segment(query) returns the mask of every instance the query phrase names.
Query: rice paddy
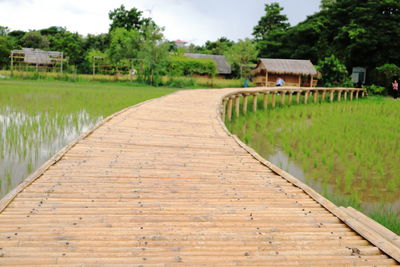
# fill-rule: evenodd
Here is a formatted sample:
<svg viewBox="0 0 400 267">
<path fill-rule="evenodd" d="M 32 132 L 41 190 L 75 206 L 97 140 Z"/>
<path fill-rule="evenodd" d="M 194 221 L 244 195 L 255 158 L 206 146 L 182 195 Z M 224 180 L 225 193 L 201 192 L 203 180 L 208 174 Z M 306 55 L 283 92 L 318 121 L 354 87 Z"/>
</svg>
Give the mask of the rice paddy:
<svg viewBox="0 0 400 267">
<path fill-rule="evenodd" d="M 228 128 L 242 140 L 252 147 L 268 160 L 302 180 L 326 197 L 338 205 L 351 206 L 360 210 L 398 234 L 400 233 L 400 103 L 389 98 L 372 97 L 368 99 L 354 101 L 286 106 L 263 110 L 240 117 L 227 124 Z"/>
<path fill-rule="evenodd" d="M 98 122 L 104 118 L 124 108 L 146 100 L 174 92 L 174 89 L 157 88 L 124 83 L 76 82 L 77 83 L 53 81 L 28 81 L 4 80 L 0 83 L 0 198 L 6 194 L 59 150 L 85 131 L 89 130 Z"/>
</svg>

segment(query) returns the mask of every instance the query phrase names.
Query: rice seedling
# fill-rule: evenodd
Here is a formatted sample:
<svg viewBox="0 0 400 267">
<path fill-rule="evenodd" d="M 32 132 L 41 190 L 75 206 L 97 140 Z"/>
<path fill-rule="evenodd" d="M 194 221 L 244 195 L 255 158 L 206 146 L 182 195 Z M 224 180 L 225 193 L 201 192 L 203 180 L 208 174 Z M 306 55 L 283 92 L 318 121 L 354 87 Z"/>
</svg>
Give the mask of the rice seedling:
<svg viewBox="0 0 400 267">
<path fill-rule="evenodd" d="M 400 103 L 391 99 L 379 97 L 370 98 L 356 101 L 294 105 L 258 111 L 257 116 L 258 132 L 263 134 L 254 135 L 254 114 L 250 112 L 246 115 L 227 123 L 228 128 L 241 139 L 245 135 L 247 144 L 254 144 L 253 148 L 261 153 L 266 159 L 270 159 L 272 151 L 280 150 L 302 167 L 305 174 L 305 180 L 320 183 L 331 190 L 324 196 L 334 200 L 336 204 L 351 204 L 367 213 L 375 209 L 379 210 L 381 206 L 385 207 L 383 213 L 390 217 L 389 211 L 400 219 L 400 207 L 394 203 L 400 201 L 400 131 Z M 286 163 L 272 162 L 286 167 Z M 395 231 L 400 232 L 400 228 L 390 228 Z M 255 140 L 261 136 L 262 140 Z"/>
<path fill-rule="evenodd" d="M 143 87 L 138 87 L 133 84 L 127 83 L 78 82 L 74 83 L 55 81 L 27 81 L 5 80 L 0 82 L 0 196 L 4 195 L 12 189 L 60 149 L 82 133 L 89 130 L 98 122 L 107 116 L 124 108 L 154 97 L 158 97 L 174 91 L 173 89 L 157 88 L 147 86 Z"/>
</svg>

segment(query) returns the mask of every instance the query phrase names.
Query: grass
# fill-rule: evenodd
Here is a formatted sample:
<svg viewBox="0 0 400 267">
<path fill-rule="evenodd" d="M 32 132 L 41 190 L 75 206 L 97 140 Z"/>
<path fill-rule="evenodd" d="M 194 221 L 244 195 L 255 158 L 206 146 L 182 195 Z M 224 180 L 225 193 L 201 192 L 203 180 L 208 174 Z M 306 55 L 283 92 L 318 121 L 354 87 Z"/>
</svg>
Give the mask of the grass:
<svg viewBox="0 0 400 267">
<path fill-rule="evenodd" d="M 61 73 L 53 72 L 19 71 L 15 71 L 11 79 L 16 80 L 38 80 L 57 81 L 80 82 L 90 82 L 94 81 L 101 82 L 124 82 L 138 85 L 136 81 L 130 81 L 131 77 L 125 74 L 117 75 L 112 75 L 98 74 L 94 75 L 88 74 Z M 240 79 L 226 79 L 215 77 L 216 78 L 200 77 L 169 77 L 165 76 L 162 80 L 167 87 L 171 80 L 171 79 L 175 80 L 171 87 L 191 89 L 210 88 L 235 88 L 243 86 L 244 81 Z M 0 75 L 11 77 L 11 71 L 0 70 Z M 254 86 L 251 82 L 248 86 Z"/>
<path fill-rule="evenodd" d="M 350 102 L 342 102 L 293 105 L 259 111 L 255 114 L 250 112 L 247 116 L 242 116 L 227 124 L 228 128 L 267 159 L 278 150 L 283 152 L 288 156 L 288 160 L 293 162 L 305 172 L 305 179 L 310 185 L 317 184 L 330 190 L 322 190 L 321 194 L 339 205 L 350 205 L 363 211 L 395 232 L 400 234 L 400 208 L 397 204 L 400 200 L 400 103 L 391 99 L 376 97 Z"/>
<path fill-rule="evenodd" d="M 158 97 L 176 91 L 173 89 L 152 87 L 124 82 L 117 83 L 85 81 L 73 83 L 69 82 L 40 80 L 35 81 L 7 80 L 0 80 L 0 195 L 4 195 L 18 184 L 29 174 L 60 149 L 82 133 L 88 130 L 105 117 L 114 113 L 124 108 L 152 98 Z"/>
</svg>

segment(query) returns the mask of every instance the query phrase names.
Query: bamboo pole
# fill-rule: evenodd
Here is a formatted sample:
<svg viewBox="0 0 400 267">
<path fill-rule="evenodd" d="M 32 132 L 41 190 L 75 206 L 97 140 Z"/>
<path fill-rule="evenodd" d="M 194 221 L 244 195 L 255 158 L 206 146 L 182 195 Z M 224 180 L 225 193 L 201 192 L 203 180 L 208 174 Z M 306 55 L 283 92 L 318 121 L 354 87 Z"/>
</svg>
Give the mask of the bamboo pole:
<svg viewBox="0 0 400 267">
<path fill-rule="evenodd" d="M 222 117 L 222 121 L 225 121 L 226 115 L 227 104 L 227 100 L 225 97 L 223 101 Z"/>
<path fill-rule="evenodd" d="M 254 93 L 253 96 L 253 103 L 252 108 L 253 112 L 256 112 L 257 110 L 257 102 L 258 98 L 257 97 L 258 93 Z"/>
<path fill-rule="evenodd" d="M 227 117 L 228 121 L 231 121 L 232 117 L 232 109 L 233 99 L 231 98 L 229 98 L 228 103 Z"/>
<path fill-rule="evenodd" d="M 272 101 L 271 99 L 272 103 L 272 107 L 275 108 L 276 104 L 276 92 L 272 92 Z"/>
<path fill-rule="evenodd" d="M 298 105 L 300 102 L 301 90 L 300 90 L 296 92 L 296 101 Z"/>
<path fill-rule="evenodd" d="M 242 110 L 243 114 L 247 114 L 247 110 L 248 98 L 248 94 L 243 94 L 243 103 Z"/>
<path fill-rule="evenodd" d="M 236 95 L 235 100 L 235 117 L 238 118 L 239 118 L 240 112 L 240 95 Z"/>
<path fill-rule="evenodd" d="M 314 103 L 317 103 L 318 101 L 319 92 L 317 90 L 313 92 L 314 96 Z"/>
<path fill-rule="evenodd" d="M 285 105 L 285 99 L 286 91 L 280 91 L 281 97 L 280 95 L 281 105 Z"/>
<path fill-rule="evenodd" d="M 326 98 L 326 90 L 323 90 L 322 95 L 322 97 L 321 102 L 325 102 Z"/>
<path fill-rule="evenodd" d="M 264 109 L 267 109 L 268 105 L 268 96 L 269 92 L 264 92 L 263 97 L 263 105 Z"/>
<path fill-rule="evenodd" d="M 310 87 L 313 87 L 313 76 L 311 75 Z"/>
</svg>

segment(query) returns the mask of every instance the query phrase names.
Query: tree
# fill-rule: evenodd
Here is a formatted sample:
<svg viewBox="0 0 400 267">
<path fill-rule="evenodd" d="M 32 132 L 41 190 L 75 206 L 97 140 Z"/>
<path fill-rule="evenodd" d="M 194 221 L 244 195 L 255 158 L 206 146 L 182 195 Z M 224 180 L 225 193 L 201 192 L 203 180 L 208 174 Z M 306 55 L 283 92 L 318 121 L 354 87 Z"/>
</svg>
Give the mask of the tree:
<svg viewBox="0 0 400 267">
<path fill-rule="evenodd" d="M 270 56 L 270 49 L 275 50 L 280 48 L 282 44 L 282 37 L 287 29 L 289 28 L 290 24 L 288 23 L 288 19 L 286 15 L 280 14 L 283 9 L 278 3 L 272 3 L 270 4 L 265 4 L 265 11 L 266 13 L 260 20 L 253 30 L 253 36 L 255 37 L 260 54 L 261 57 L 266 57 Z"/>
<path fill-rule="evenodd" d="M 116 64 L 123 60 L 127 61 L 126 60 L 138 57 L 138 52 L 140 48 L 140 35 L 139 31 L 134 29 L 128 30 L 124 28 L 116 28 L 110 33 L 111 37 L 110 46 L 108 50 L 108 54 L 111 61 Z"/>
<path fill-rule="evenodd" d="M 13 39 L 7 36 L 0 36 L 0 68 L 2 68 L 6 67 L 9 63 L 9 57 L 12 49 L 13 49 L 14 44 Z"/>
<path fill-rule="evenodd" d="M 269 34 L 286 30 L 290 25 L 288 22 L 288 19 L 286 15 L 280 14 L 283 10 L 282 6 L 281 8 L 279 4 L 275 2 L 270 4 L 265 4 L 265 10 L 266 14 L 262 17 L 258 23 L 254 28 L 253 34 L 256 40 L 263 40 L 268 37 Z"/>
<path fill-rule="evenodd" d="M 318 70 L 322 74 L 322 78 L 321 80 L 324 86 L 328 86 L 326 87 L 337 85 L 348 82 L 349 80 L 349 75 L 347 71 L 346 66 L 340 62 L 338 58 L 337 59 L 334 55 L 330 55 L 332 56 L 327 57 L 319 62 L 320 63 L 316 66 Z"/>
<path fill-rule="evenodd" d="M 163 29 L 159 27 L 153 23 L 143 26 L 142 31 L 140 43 L 140 47 L 138 56 L 141 60 L 141 69 L 139 72 L 139 79 L 151 85 L 158 85 L 162 84 L 162 75 L 166 74 L 166 69 L 168 61 L 168 50 L 169 46 L 168 42 L 164 41 Z"/>
<path fill-rule="evenodd" d="M 48 49 L 49 47 L 49 41 L 47 37 L 41 35 L 39 31 L 31 31 L 29 32 L 28 32 L 23 36 L 21 40 L 22 44 L 24 47 L 42 49 Z"/>
<path fill-rule="evenodd" d="M 4 26 L 0 26 L 0 36 L 7 36 L 10 31 L 8 27 Z"/>
<path fill-rule="evenodd" d="M 110 25 L 109 32 L 110 32 L 117 28 L 123 28 L 129 31 L 134 29 L 138 30 L 140 29 L 142 25 L 146 23 L 146 19 L 142 19 L 142 12 L 135 8 L 129 9 L 131 10 L 126 10 L 125 6 L 121 5 L 120 7 L 113 10 L 109 12 L 109 18 L 112 22 Z"/>
<path fill-rule="evenodd" d="M 236 43 L 229 49 L 225 55 L 226 55 L 228 61 L 235 67 L 240 69 L 240 76 L 242 77 L 243 75 L 247 76 L 249 75 L 248 70 L 249 70 L 248 65 L 251 61 L 253 61 L 257 59 L 258 51 L 256 45 L 249 39 L 247 38 L 243 40 L 240 40 Z"/>
<path fill-rule="evenodd" d="M 228 50 L 234 43 L 234 42 L 225 37 L 218 38 L 215 42 L 209 41 L 206 42 L 202 52 L 206 54 L 221 55 L 225 54 Z"/>
</svg>

